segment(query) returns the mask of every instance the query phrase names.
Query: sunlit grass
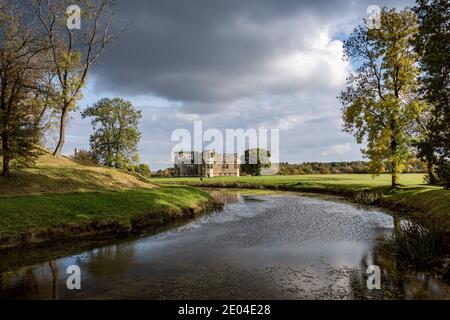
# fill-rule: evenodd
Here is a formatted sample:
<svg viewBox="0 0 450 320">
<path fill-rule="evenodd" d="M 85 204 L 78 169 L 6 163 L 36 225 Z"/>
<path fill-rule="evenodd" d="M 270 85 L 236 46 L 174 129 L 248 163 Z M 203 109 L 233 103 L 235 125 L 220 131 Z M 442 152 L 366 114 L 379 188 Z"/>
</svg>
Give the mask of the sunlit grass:
<svg viewBox="0 0 450 320">
<path fill-rule="evenodd" d="M 94 222 L 103 223 L 116 223 L 126 228 L 134 219 L 144 215 L 148 218 L 152 218 L 164 220 L 181 214 L 182 210 L 194 207 L 210 199 L 208 194 L 196 188 L 180 186 L 173 186 L 147 190 L 108 191 L 91 193 L 74 193 L 34 196 L 25 196 L 0 199 L 0 239 L 9 236 L 15 236 L 25 232 L 38 232 L 46 229 Z"/>
<path fill-rule="evenodd" d="M 83 226 L 88 226 L 89 231 L 102 231 L 107 228 L 115 227 L 119 230 L 128 230 L 134 222 L 140 219 L 148 222 L 154 220 L 156 225 L 175 219 L 188 210 L 195 208 L 212 199 L 207 193 L 196 188 L 181 186 L 173 186 L 159 187 L 144 178 L 120 170 L 93 165 L 82 164 L 65 157 L 54 158 L 47 150 L 43 150 L 43 154 L 33 168 L 12 168 L 10 177 L 6 178 L 0 177 L 0 244 L 21 241 L 20 237 L 39 236 L 50 230 L 56 231 L 58 239 L 77 235 L 75 230 L 84 231 Z"/>
<path fill-rule="evenodd" d="M 251 176 L 235 177 L 225 177 L 203 178 L 202 182 L 199 178 L 166 178 L 152 179 L 150 180 L 161 185 L 168 184 L 185 184 L 196 186 L 226 187 L 259 189 L 263 188 L 294 191 L 327 193 L 348 196 L 353 198 L 362 193 L 376 193 L 372 198 L 376 199 L 378 204 L 413 215 L 427 221 L 439 219 L 440 223 L 446 222 L 446 226 L 450 231 L 450 191 L 437 186 L 430 186 L 425 184 L 423 174 L 404 174 L 400 176 L 400 188 L 391 189 L 391 176 L 386 174 L 377 176 L 366 174 L 331 174 L 328 175 L 269 176 L 255 177 Z"/>
<path fill-rule="evenodd" d="M 150 189 L 156 187 L 144 179 L 120 170 L 93 165 L 82 164 L 65 157 L 55 158 L 47 152 L 39 158 L 39 160 L 36 165 L 31 168 L 12 169 L 10 177 L 6 178 L 0 177 L 0 197 L 24 195 L 31 195 L 51 193 L 56 193 L 123 190 L 138 189 Z"/>
<path fill-rule="evenodd" d="M 183 178 L 164 178 L 150 179 L 153 181 L 161 183 L 167 182 L 214 183 L 240 182 L 243 183 L 258 183 L 262 184 L 269 183 L 283 184 L 302 183 L 322 185 L 326 184 L 335 185 L 343 185 L 366 186 L 370 187 L 379 186 L 389 186 L 391 181 L 390 175 L 383 174 L 383 175 L 376 176 L 369 174 L 332 174 L 328 175 L 305 175 L 283 176 L 264 176 L 256 177 L 252 176 L 232 177 L 225 177 L 203 178 L 203 182 L 198 178 L 193 178 L 189 177 Z M 419 186 L 424 185 L 424 174 L 403 174 L 400 178 L 400 183 L 407 186 Z"/>
</svg>

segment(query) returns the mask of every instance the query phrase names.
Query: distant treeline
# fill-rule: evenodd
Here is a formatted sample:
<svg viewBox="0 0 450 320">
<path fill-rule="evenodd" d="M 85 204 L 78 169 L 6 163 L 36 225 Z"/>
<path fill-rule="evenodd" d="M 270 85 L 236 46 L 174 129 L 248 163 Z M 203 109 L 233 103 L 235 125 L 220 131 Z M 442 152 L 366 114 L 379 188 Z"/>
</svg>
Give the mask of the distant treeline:
<svg viewBox="0 0 450 320">
<path fill-rule="evenodd" d="M 299 164 L 280 163 L 278 174 L 281 175 L 296 175 L 319 174 L 368 174 L 372 173 L 369 166 L 369 163 L 364 161 L 354 161 L 350 162 L 331 162 L 327 163 L 315 162 L 307 162 Z M 409 173 L 426 173 L 422 162 L 418 160 L 411 160 L 405 168 L 404 172 Z"/>
<path fill-rule="evenodd" d="M 163 169 L 156 171 L 152 171 L 152 177 L 170 177 L 174 176 L 174 168 L 165 168 L 167 169 Z"/>
<path fill-rule="evenodd" d="M 325 163 L 321 162 L 306 162 L 299 164 L 292 164 L 285 162 L 279 163 L 278 175 L 296 175 L 319 174 L 372 174 L 372 173 L 369 167 L 369 162 L 363 161 L 352 161 L 350 162 L 329 162 Z M 426 168 L 424 167 L 424 163 L 419 160 L 410 160 L 404 169 L 404 173 L 426 173 Z M 152 172 L 152 177 L 172 177 L 174 173 L 173 167 Z"/>
</svg>

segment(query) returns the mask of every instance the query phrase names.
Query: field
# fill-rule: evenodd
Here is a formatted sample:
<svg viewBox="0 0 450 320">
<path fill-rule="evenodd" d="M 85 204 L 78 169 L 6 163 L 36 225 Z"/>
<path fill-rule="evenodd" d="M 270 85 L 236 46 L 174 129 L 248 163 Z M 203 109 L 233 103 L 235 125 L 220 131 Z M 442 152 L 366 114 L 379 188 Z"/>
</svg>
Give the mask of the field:
<svg viewBox="0 0 450 320">
<path fill-rule="evenodd" d="M 159 183 L 187 183 L 191 184 L 200 183 L 212 184 L 223 183 L 239 183 L 248 184 L 257 183 L 263 185 L 293 185 L 301 183 L 306 185 L 315 186 L 322 186 L 326 185 L 337 186 L 348 186 L 353 188 L 378 187 L 382 187 L 389 186 L 391 177 L 387 175 L 374 176 L 369 174 L 332 174 L 328 175 L 309 175 L 287 176 L 264 176 L 256 177 L 252 176 L 232 177 L 224 177 L 204 178 L 202 182 L 199 178 L 167 178 L 151 179 L 151 181 Z M 428 187 L 423 182 L 424 174 L 402 174 L 399 182 L 404 186 L 409 187 Z"/>
<path fill-rule="evenodd" d="M 184 184 L 193 186 L 212 187 L 221 187 L 283 190 L 341 195 L 356 200 L 363 198 L 367 198 L 369 203 L 392 209 L 417 218 L 423 222 L 441 225 L 450 231 L 450 191 L 436 186 L 429 186 L 424 183 L 422 174 L 403 174 L 400 178 L 401 188 L 390 189 L 390 175 L 375 176 L 362 174 L 339 174 L 337 175 L 312 175 L 290 176 L 268 176 L 254 177 L 250 176 L 238 177 L 224 177 L 206 178 L 202 181 L 198 178 L 168 178 L 152 179 L 152 182 L 159 184 Z M 360 196 L 369 194 L 368 198 Z"/>
</svg>

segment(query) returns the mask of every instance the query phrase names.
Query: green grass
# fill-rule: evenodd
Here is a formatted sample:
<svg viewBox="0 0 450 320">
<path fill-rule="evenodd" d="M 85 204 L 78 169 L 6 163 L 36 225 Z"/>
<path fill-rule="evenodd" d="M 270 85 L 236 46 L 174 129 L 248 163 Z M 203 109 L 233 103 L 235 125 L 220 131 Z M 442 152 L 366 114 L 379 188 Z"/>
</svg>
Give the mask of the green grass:
<svg viewBox="0 0 450 320">
<path fill-rule="evenodd" d="M 400 178 L 401 187 L 394 190 L 390 188 L 391 176 L 387 175 L 374 176 L 369 174 L 339 174 L 335 175 L 311 175 L 289 176 L 268 176 L 254 177 L 250 176 L 238 177 L 226 177 L 204 178 L 202 182 L 197 178 L 163 178 L 150 180 L 162 184 L 184 184 L 194 186 L 217 187 L 252 188 L 261 188 L 308 192 L 312 192 L 341 195 L 353 198 L 360 192 L 370 192 L 379 194 L 381 199 L 378 204 L 399 211 L 410 214 L 422 220 L 434 220 L 443 223 L 450 231 L 450 191 L 439 187 L 429 186 L 424 183 L 422 174 L 403 174 Z"/>
<path fill-rule="evenodd" d="M 107 229 L 112 226 L 121 231 L 130 231 L 137 222 L 146 220 L 156 224 L 178 219 L 194 208 L 199 208 L 201 204 L 212 200 L 208 194 L 198 189 L 184 186 L 173 186 L 147 190 L 131 190 L 114 192 L 110 191 L 91 193 L 74 193 L 34 196 L 24 196 L 0 199 L 0 239 L 16 240 L 24 235 L 33 236 L 52 230 L 58 230 L 66 237 L 74 236 L 74 234 L 64 234 L 77 230 L 84 231 L 103 227 Z"/>
<path fill-rule="evenodd" d="M 42 154 L 33 168 L 12 168 L 10 178 L 0 177 L 0 246 L 13 246 L 18 244 L 63 239 L 79 235 L 109 232 L 128 232 L 140 227 L 161 226 L 172 221 L 189 216 L 206 206 L 214 204 L 210 195 L 196 188 L 181 186 L 160 187 L 139 176 L 124 171 L 91 164 L 83 164 L 66 157 L 54 158 L 48 150 L 41 149 Z"/>
<path fill-rule="evenodd" d="M 216 186 L 246 188 L 258 188 L 262 187 L 284 189 L 296 191 L 304 191 L 336 193 L 345 195 L 346 194 L 352 195 L 356 192 L 369 190 L 384 193 L 388 191 L 391 181 L 389 175 L 374 176 L 369 174 L 338 174 L 334 175 L 309 175 L 287 176 L 264 176 L 256 177 L 252 176 L 234 177 L 223 177 L 205 178 L 201 182 L 199 178 L 169 178 L 151 179 L 152 182 L 163 184 L 186 184 L 196 186 Z M 403 189 L 414 188 L 429 190 L 438 190 L 443 188 L 435 187 L 430 187 L 424 184 L 422 174 L 405 174 L 400 176 L 400 182 Z"/>
<path fill-rule="evenodd" d="M 66 157 L 55 158 L 47 151 L 43 150 L 43 154 L 33 168 L 12 168 L 10 177 L 6 178 L 0 177 L 0 197 L 6 197 L 22 195 L 33 195 L 75 192 L 109 191 L 139 189 L 150 189 L 155 187 L 153 184 L 142 178 L 117 169 L 107 168 L 91 164 L 85 164 L 79 163 Z"/>
<path fill-rule="evenodd" d="M 213 184 L 220 183 L 256 183 L 264 185 L 271 185 L 275 184 L 282 185 L 291 185 L 300 183 L 313 186 L 324 186 L 328 185 L 337 186 L 348 186 L 354 188 L 363 187 L 372 187 L 389 186 L 391 177 L 387 175 L 374 176 L 369 174 L 331 174 L 329 175 L 308 175 L 286 176 L 264 176 L 256 177 L 252 176 L 232 177 L 224 177 L 204 178 L 202 183 L 209 183 Z M 403 174 L 400 178 L 400 183 L 409 186 L 424 186 L 423 178 L 423 174 Z M 191 183 L 201 183 L 200 178 L 155 178 L 150 180 L 159 183 L 182 183 L 186 182 Z"/>
</svg>

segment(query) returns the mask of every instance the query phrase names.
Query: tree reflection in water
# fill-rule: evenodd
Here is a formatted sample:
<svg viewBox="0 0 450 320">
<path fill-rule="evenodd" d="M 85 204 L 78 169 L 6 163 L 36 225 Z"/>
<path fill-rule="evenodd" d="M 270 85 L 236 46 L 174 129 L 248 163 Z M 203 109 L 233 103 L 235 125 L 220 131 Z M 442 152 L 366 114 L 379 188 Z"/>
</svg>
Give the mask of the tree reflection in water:
<svg viewBox="0 0 450 320">
<path fill-rule="evenodd" d="M 380 239 L 379 243 L 366 255 L 361 259 L 360 266 L 360 270 L 353 270 L 350 275 L 350 283 L 353 299 L 449 299 L 448 290 L 440 281 L 437 276 L 429 272 L 423 271 L 411 270 L 395 256 L 387 255 L 381 251 L 382 240 Z M 370 265 L 376 265 L 380 267 L 381 271 L 381 290 L 371 289 L 370 291 L 367 287 L 367 279 L 368 275 L 365 272 Z"/>
<path fill-rule="evenodd" d="M 208 194 L 209 193 L 218 201 L 224 204 L 225 205 L 229 204 L 238 203 L 241 201 L 241 197 L 240 193 L 236 192 L 224 192 L 221 190 L 208 190 Z"/>
<path fill-rule="evenodd" d="M 53 260 L 45 264 L 27 267 L 15 272 L 0 273 L 0 299 L 14 299 L 19 296 L 22 299 L 56 299 L 65 298 L 60 295 L 60 292 L 67 292 L 66 288 L 66 281 L 68 276 L 65 272 L 67 266 L 67 262 L 57 261 Z M 82 282 L 87 284 L 89 277 L 102 277 L 117 276 L 126 272 L 134 260 L 135 250 L 133 245 L 125 244 L 118 244 L 104 247 L 91 251 L 84 255 L 76 257 L 74 263 L 82 268 Z"/>
<path fill-rule="evenodd" d="M 30 262 L 26 268 L 16 267 L 15 271 L 0 273 L 0 299 L 70 299 L 147 298 L 151 299 L 210 298 L 225 298 L 352 299 L 448 299 L 450 291 L 446 285 L 431 274 L 409 270 L 395 258 L 381 254 L 376 245 L 382 237 L 392 234 L 392 226 L 400 227 L 401 218 L 373 210 L 328 199 L 293 196 L 289 194 L 262 196 L 217 190 L 215 196 L 228 205 L 220 212 L 216 212 L 166 233 L 140 238 L 125 239 L 109 245 L 101 244 L 95 249 L 84 250 L 79 253 L 55 260 L 55 254 L 51 254 L 49 259 L 45 258 L 51 247 L 37 256 L 42 263 Z M 66 289 L 67 268 L 72 265 L 79 265 L 82 273 L 82 290 L 70 291 Z M 366 269 L 370 265 L 378 265 L 381 270 L 381 290 L 368 290 Z M 9 258 L 13 266 L 17 258 L 15 254 Z M 70 244 L 67 250 L 75 250 Z"/>
<path fill-rule="evenodd" d="M 135 252 L 135 246 L 127 243 L 108 246 L 94 250 L 88 253 L 88 258 L 84 260 L 85 259 L 78 258 L 78 263 L 84 265 L 86 272 L 96 276 L 102 276 L 106 277 L 119 275 L 125 273 L 134 260 Z"/>
</svg>

